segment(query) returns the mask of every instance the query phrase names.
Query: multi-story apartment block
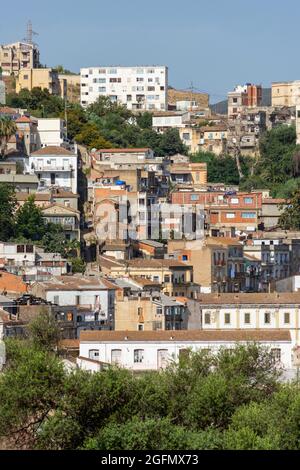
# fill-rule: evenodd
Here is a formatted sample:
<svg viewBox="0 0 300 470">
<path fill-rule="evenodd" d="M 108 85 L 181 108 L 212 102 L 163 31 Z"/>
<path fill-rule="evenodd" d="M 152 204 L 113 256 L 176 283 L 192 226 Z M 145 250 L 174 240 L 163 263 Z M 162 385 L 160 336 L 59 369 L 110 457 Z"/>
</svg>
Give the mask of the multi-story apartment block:
<svg viewBox="0 0 300 470">
<path fill-rule="evenodd" d="M 54 95 L 59 96 L 64 99 L 67 97 L 67 83 L 65 79 L 59 79 L 58 72 L 51 68 L 32 68 L 20 70 L 17 80 L 16 85 L 16 90 L 18 94 L 21 89 L 26 89 L 31 90 L 36 87 L 43 89 L 47 89 L 50 94 Z"/>
<path fill-rule="evenodd" d="M 228 119 L 237 119 L 245 107 L 257 107 L 261 105 L 262 97 L 262 89 L 261 85 L 247 84 L 243 86 L 236 86 L 234 91 L 228 93 Z"/>
<path fill-rule="evenodd" d="M 262 201 L 262 192 L 250 192 L 250 193 L 234 191 L 209 191 L 181 190 L 175 191 L 171 194 L 171 201 L 173 204 L 186 205 L 204 205 L 205 214 L 206 230 L 212 236 L 235 236 L 236 233 L 247 232 L 255 232 L 258 228 L 260 221 L 260 217 Z"/>
<path fill-rule="evenodd" d="M 179 133 L 182 141 L 189 149 L 191 153 L 195 153 L 201 151 L 206 151 L 213 152 L 218 155 L 224 153 L 226 149 L 227 133 L 227 127 L 224 123 L 219 125 L 211 126 L 204 126 L 200 127 L 196 125 L 194 126 L 186 126 L 179 129 Z"/>
<path fill-rule="evenodd" d="M 152 121 L 152 125 L 153 129 L 159 132 L 163 132 L 170 128 L 184 128 L 190 120 L 190 113 L 188 112 L 160 111 L 162 112 L 157 112 L 153 113 Z"/>
<path fill-rule="evenodd" d="M 29 158 L 29 163 L 27 171 L 38 176 L 40 182 L 40 186 L 47 187 L 52 187 L 56 186 L 67 189 L 77 194 L 77 155 L 62 147 L 54 146 L 48 146 L 38 150 L 38 151 L 32 153 Z"/>
<path fill-rule="evenodd" d="M 40 55 L 38 47 L 35 45 L 22 42 L 18 42 L 10 44 L 4 45 L 0 45 L 0 66 L 2 69 L 4 75 L 12 75 L 10 74 L 19 75 L 20 70 L 24 69 L 28 70 L 29 69 L 36 68 L 40 67 L 39 56 Z"/>
<path fill-rule="evenodd" d="M 126 105 L 128 109 L 135 110 L 167 110 L 168 70 L 166 66 L 150 66 L 128 67 L 116 66 L 102 67 L 81 68 L 81 103 L 84 108 L 93 103 L 101 96 L 108 96 L 114 102 Z"/>
<path fill-rule="evenodd" d="M 201 286 L 201 292 L 235 292 L 245 288 L 245 280 L 246 276 L 244 267 L 243 248 L 238 239 L 219 237 L 207 237 L 206 239 L 193 241 L 179 240 L 168 240 L 168 254 L 180 261 L 193 265 L 194 281 Z"/>
</svg>

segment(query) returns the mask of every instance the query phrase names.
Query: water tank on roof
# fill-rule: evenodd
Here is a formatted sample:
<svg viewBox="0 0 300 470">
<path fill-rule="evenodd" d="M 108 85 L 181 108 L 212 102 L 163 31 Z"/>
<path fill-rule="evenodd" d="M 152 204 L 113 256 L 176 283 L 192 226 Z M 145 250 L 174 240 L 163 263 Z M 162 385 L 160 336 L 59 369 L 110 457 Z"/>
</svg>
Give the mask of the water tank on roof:
<svg viewBox="0 0 300 470">
<path fill-rule="evenodd" d="M 122 180 L 117 180 L 116 183 L 116 185 L 122 185 L 126 184 L 126 182 Z"/>
</svg>

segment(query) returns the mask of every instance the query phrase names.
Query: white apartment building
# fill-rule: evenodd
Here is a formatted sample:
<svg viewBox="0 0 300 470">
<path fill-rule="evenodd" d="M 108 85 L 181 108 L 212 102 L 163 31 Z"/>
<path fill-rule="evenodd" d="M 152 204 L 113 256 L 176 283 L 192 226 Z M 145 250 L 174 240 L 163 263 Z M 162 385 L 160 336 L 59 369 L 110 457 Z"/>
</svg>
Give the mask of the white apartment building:
<svg viewBox="0 0 300 470">
<path fill-rule="evenodd" d="M 65 124 L 62 119 L 52 118 L 39 118 L 38 121 L 38 147 L 55 146 L 62 146 L 63 143 L 67 142 L 67 137 Z"/>
<path fill-rule="evenodd" d="M 32 174 L 36 174 L 39 180 L 41 187 L 60 187 L 69 190 L 73 193 L 77 194 L 77 155 L 62 147 L 56 146 L 48 146 L 30 154 L 28 168 L 25 170 Z"/>
<path fill-rule="evenodd" d="M 272 330 L 268 331 L 208 331 L 168 330 L 166 331 L 81 331 L 80 338 L 80 351 L 77 363 L 80 368 L 94 372 L 102 370 L 104 364 L 109 365 L 115 364 L 128 369 L 137 371 L 165 369 L 171 361 L 178 361 L 181 354 L 185 354 L 190 350 L 196 351 L 205 350 L 216 354 L 221 348 L 234 349 L 237 343 L 244 344 L 256 342 L 272 351 L 275 361 L 287 370 L 293 369 L 291 340 L 289 331 Z"/>
<path fill-rule="evenodd" d="M 152 119 L 152 128 L 158 131 L 163 131 L 169 128 L 184 128 L 190 120 L 190 112 L 174 112 L 170 112 L 154 113 Z"/>
<path fill-rule="evenodd" d="M 168 68 L 165 66 L 137 66 L 133 67 L 113 66 L 108 67 L 103 67 L 81 68 L 81 104 L 84 108 L 95 102 L 99 96 L 109 96 L 112 101 L 126 105 L 129 110 L 167 110 L 168 74 Z"/>
</svg>

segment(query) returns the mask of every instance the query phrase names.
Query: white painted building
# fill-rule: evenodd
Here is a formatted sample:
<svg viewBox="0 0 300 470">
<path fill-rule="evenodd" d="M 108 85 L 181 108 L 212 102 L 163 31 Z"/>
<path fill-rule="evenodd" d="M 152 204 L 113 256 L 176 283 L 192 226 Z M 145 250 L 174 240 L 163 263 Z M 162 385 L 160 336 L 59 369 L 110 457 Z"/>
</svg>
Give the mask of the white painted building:
<svg viewBox="0 0 300 470">
<path fill-rule="evenodd" d="M 73 193 L 77 194 L 77 155 L 62 147 L 58 146 L 48 146 L 30 154 L 28 168 L 25 170 L 32 174 L 36 174 L 40 183 L 40 187 L 60 187 L 69 190 Z"/>
<path fill-rule="evenodd" d="M 65 124 L 62 119 L 54 118 L 38 118 L 38 141 L 39 147 L 54 146 L 61 146 L 67 142 L 67 136 Z"/>
<path fill-rule="evenodd" d="M 262 331 L 203 331 L 174 330 L 170 331 L 82 331 L 80 335 L 80 353 L 76 363 L 82 368 L 93 372 L 102 370 L 104 364 L 117 364 L 122 367 L 137 371 L 164 369 L 172 361 L 178 361 L 181 354 L 186 354 L 189 349 L 194 351 L 205 350 L 216 354 L 221 348 L 234 349 L 237 343 L 244 344 L 256 342 L 272 351 L 275 361 L 287 370 L 291 370 L 293 366 L 292 359 L 292 345 L 289 331 L 276 330 Z"/>
<path fill-rule="evenodd" d="M 81 104 L 84 108 L 95 102 L 99 96 L 109 96 L 112 101 L 126 105 L 128 109 L 135 110 L 167 110 L 168 74 L 168 70 L 166 66 L 137 66 L 133 67 L 113 66 L 107 67 L 99 66 L 101 67 L 81 68 Z"/>
<path fill-rule="evenodd" d="M 190 120 L 190 112 L 165 112 L 163 113 L 154 113 L 152 119 L 152 125 L 153 129 L 158 131 L 162 131 L 169 128 L 184 128 Z"/>
<path fill-rule="evenodd" d="M 257 329 L 263 332 L 274 329 L 282 329 L 290 332 L 293 345 L 300 345 L 300 292 L 286 293 L 275 293 L 253 293 L 249 294 L 239 293 L 201 294 L 195 302 L 195 307 L 192 315 L 189 319 L 190 326 L 187 328 L 194 329 L 201 328 L 206 331 L 221 330 L 232 330 L 236 331 Z"/>
</svg>

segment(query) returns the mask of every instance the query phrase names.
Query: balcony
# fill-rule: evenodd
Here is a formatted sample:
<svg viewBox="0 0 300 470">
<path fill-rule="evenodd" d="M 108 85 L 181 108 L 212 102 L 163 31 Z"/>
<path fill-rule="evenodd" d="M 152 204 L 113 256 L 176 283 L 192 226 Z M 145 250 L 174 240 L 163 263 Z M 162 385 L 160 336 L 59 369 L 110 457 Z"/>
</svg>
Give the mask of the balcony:
<svg viewBox="0 0 300 470">
<path fill-rule="evenodd" d="M 34 171 L 43 172 L 49 172 L 54 171 L 56 172 L 61 171 L 66 172 L 70 172 L 74 170 L 74 167 L 71 165 L 58 166 L 53 164 L 51 165 L 32 165 L 32 167 L 31 167 Z"/>
</svg>

